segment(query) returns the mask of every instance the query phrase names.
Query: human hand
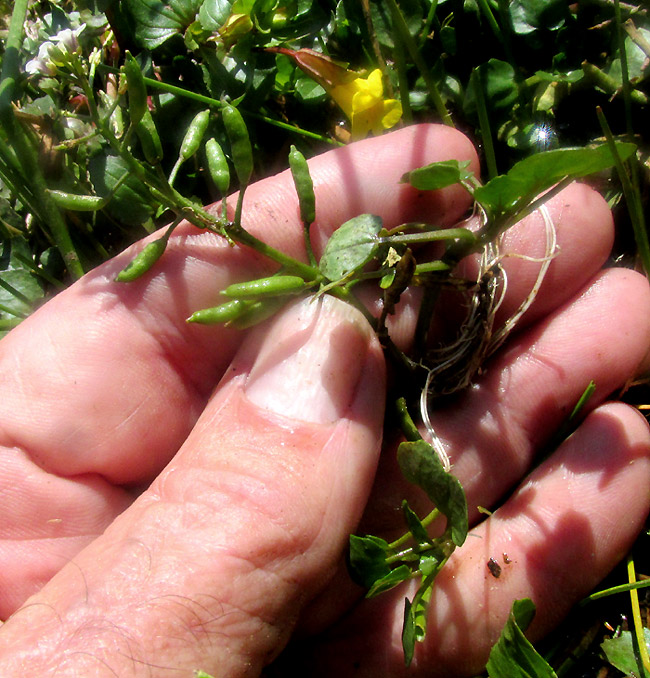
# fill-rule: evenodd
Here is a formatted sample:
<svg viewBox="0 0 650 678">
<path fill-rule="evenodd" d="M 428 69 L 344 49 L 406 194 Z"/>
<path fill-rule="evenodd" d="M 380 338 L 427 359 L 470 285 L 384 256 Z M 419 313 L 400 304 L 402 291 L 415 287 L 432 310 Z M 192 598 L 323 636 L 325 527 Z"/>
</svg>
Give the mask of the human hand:
<svg viewBox="0 0 650 678">
<path fill-rule="evenodd" d="M 542 635 L 615 564 L 640 530 L 647 510 L 650 440 L 643 418 L 625 406 L 610 403 L 593 411 L 575 434 L 490 519 L 480 524 L 444 569 L 436 584 L 427 642 L 419 646 L 410 672 L 404 671 L 399 640 L 404 588 L 367 602 L 344 574 L 343 557 L 349 532 L 359 529 L 390 538 L 401 526 L 400 499 L 425 512 L 426 501 L 398 478 L 389 434 L 381 457 L 385 369 L 379 346 L 359 312 L 331 298 L 299 302 L 247 335 L 221 327 L 188 327 L 183 320 L 194 310 L 213 304 L 216 293 L 229 284 L 270 270 L 259 257 L 189 228 L 175 234 L 165 255 L 148 278 L 125 286 L 112 281 L 130 255 L 110 261 L 58 296 L 0 343 L 0 484 L 5 500 L 0 535 L 0 619 L 23 607 L 0 630 L 0 674 L 8 678 L 30 672 L 40 676 L 190 676 L 193 669 L 228 676 L 257 676 L 297 631 L 297 639 L 277 663 L 284 675 L 306 662 L 310 675 L 467 675 L 481 668 L 514 599 L 530 595 L 539 607 L 532 634 Z M 449 409 L 434 413 L 434 427 L 448 444 L 475 522 L 477 505 L 492 506 L 518 481 L 592 378 L 598 388 L 588 407 L 599 404 L 640 366 L 648 348 L 650 296 L 645 279 L 629 271 L 598 272 L 609 252 L 614 231 L 605 202 L 588 188 L 574 185 L 549 204 L 561 248 L 519 334 L 492 359 L 483 377 Z M 438 159 L 476 159 L 467 139 L 438 126 L 415 126 L 314 159 L 318 221 L 314 237 L 320 248 L 337 224 L 361 212 L 379 213 L 387 227 L 418 219 L 453 224 L 467 208 L 466 196 L 455 188 L 424 195 L 396 182 L 405 171 Z M 244 225 L 264 240 L 298 257 L 302 252 L 302 235 L 291 181 L 285 173 L 248 189 Z M 540 264 L 510 257 L 508 295 L 501 312 L 505 317 L 528 293 Z M 542 224 L 535 215 L 509 234 L 511 249 L 536 255 Z M 407 343 L 413 328 L 415 299 L 406 297 L 392 326 L 396 342 Z M 497 581 L 488 574 L 485 563 L 506 551 L 511 562 Z"/>
</svg>

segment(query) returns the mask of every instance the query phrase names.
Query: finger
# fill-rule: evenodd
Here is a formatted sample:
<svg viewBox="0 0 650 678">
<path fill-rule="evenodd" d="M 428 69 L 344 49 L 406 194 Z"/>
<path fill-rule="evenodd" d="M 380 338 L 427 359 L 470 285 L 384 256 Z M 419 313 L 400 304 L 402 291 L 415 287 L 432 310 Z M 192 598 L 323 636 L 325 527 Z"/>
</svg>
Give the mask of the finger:
<svg viewBox="0 0 650 678">
<path fill-rule="evenodd" d="M 430 607 L 426 642 L 417 646 L 412 668 L 405 670 L 401 648 L 401 630 L 404 596 L 412 597 L 415 589 L 398 591 L 369 601 L 300 658 L 318 669 L 315 675 L 364 676 L 472 676 L 484 668 L 490 648 L 496 642 L 514 600 L 529 596 L 537 606 L 537 614 L 529 634 L 536 641 L 561 620 L 568 610 L 600 581 L 623 556 L 642 527 L 648 508 L 648 488 L 650 484 L 650 434 L 643 418 L 626 406 L 612 403 L 594 412 L 552 458 L 539 467 L 504 506 L 473 531 L 462 548 L 456 551 L 437 579 Z M 501 574 L 496 579 L 486 566 L 491 557 L 500 562 Z"/>
<path fill-rule="evenodd" d="M 176 233 L 158 267 L 143 280 L 130 284 L 117 284 L 112 280 L 133 254 L 124 254 L 93 272 L 49 303 L 8 336 L 0 346 L 0 443 L 15 445 L 29 452 L 45 470 L 66 475 L 96 473 L 116 483 L 140 483 L 152 478 L 180 446 L 240 342 L 239 333 L 220 327 L 187 327 L 185 320 L 196 309 L 215 305 L 219 291 L 233 281 L 268 272 L 268 264 L 246 249 L 229 247 L 222 238 L 186 226 Z M 423 194 L 397 181 L 405 171 L 430 161 L 450 158 L 469 159 L 476 168 L 475 151 L 466 137 L 441 125 L 416 126 L 328 153 L 312 161 L 319 221 L 314 229 L 316 241 L 358 212 L 373 212 L 383 217 L 388 226 L 417 216 L 446 223 L 459 217 L 468 206 L 468 196 L 458 187 Z M 287 171 L 250 188 L 245 202 L 245 226 L 271 244 L 299 257 L 304 248 L 297 198 Z"/>
<path fill-rule="evenodd" d="M 383 419 L 384 361 L 376 337 L 359 312 L 329 296 L 316 302 L 301 301 L 274 320 L 267 333 L 254 333 L 243 347 L 181 451 L 147 491 L 100 537 L 59 574 L 0 630 L 0 674 L 9 676 L 28 665 L 41 676 L 56 668 L 56 676 L 164 674 L 168 670 L 189 674 L 198 667 L 210 673 L 232 677 L 256 675 L 288 636 L 300 607 L 324 585 L 364 507 L 379 453 Z"/>
</svg>

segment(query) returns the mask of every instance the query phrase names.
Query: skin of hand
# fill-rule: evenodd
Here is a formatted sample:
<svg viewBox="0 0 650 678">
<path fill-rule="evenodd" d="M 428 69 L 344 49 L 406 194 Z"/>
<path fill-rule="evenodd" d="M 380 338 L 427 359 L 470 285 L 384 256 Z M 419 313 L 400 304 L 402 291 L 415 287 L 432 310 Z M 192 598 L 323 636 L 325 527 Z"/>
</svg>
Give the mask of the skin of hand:
<svg viewBox="0 0 650 678">
<path fill-rule="evenodd" d="M 650 295 L 645 278 L 629 270 L 600 271 L 613 241 L 613 224 L 604 199 L 586 186 L 572 185 L 548 204 L 561 249 L 519 331 L 490 361 L 471 389 L 431 416 L 467 494 L 474 530 L 437 579 L 426 642 L 418 646 L 411 669 L 404 670 L 399 637 L 404 597 L 414 592 L 406 586 L 367 602 L 345 574 L 344 555 L 349 532 L 371 532 L 389 539 L 401 531 L 400 501 L 405 497 L 420 514 L 430 510 L 426 498 L 400 478 L 393 455 L 397 436 L 383 430 L 386 369 L 378 342 L 359 312 L 330 297 L 295 302 L 270 321 L 243 333 L 223 327 L 187 327 L 185 317 L 213 303 L 224 286 L 274 270 L 256 255 L 187 226 L 176 231 L 160 264 L 141 281 L 126 285 L 112 281 L 141 244 L 85 276 L 21 324 L 0 343 L 0 491 L 4 502 L 0 529 L 0 619 L 0 676 L 83 676 L 189 676 L 198 668 L 216 676 L 290 675 L 299 670 L 322 676 L 464 676 L 480 671 L 516 597 L 532 597 L 538 609 L 530 637 L 540 638 L 613 567 L 631 545 L 647 514 L 650 478 L 650 435 L 644 419 L 629 407 L 604 400 L 647 364 Z M 450 226 L 463 216 L 469 201 L 461 188 L 423 194 L 398 182 L 404 171 L 452 157 L 479 166 L 471 143 L 455 130 L 421 124 L 330 152 L 311 161 L 319 218 L 312 231 L 318 253 L 336 226 L 362 211 L 379 214 L 388 228 L 413 219 Z M 297 202 L 288 173 L 252 185 L 246 197 L 244 225 L 257 236 L 295 256 L 304 256 Z M 504 258 L 509 283 L 501 320 L 514 311 L 533 285 L 545 232 L 537 213 L 511 229 L 505 250 L 530 256 Z M 591 379 L 598 384 L 585 420 L 572 437 L 522 481 L 535 456 L 551 438 Z M 391 323 L 395 341 L 406 346 L 413 331 L 418 295 L 406 295 Z M 507 500 L 489 519 L 480 522 L 477 506 L 493 506 Z M 492 556 L 503 565 L 498 581 L 485 568 Z"/>
</svg>

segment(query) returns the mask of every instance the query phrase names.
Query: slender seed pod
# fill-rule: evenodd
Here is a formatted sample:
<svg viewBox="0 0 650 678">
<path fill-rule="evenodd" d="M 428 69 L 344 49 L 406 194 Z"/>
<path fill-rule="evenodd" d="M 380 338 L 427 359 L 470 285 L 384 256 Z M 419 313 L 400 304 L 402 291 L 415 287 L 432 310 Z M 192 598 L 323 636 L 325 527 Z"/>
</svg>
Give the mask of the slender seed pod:
<svg viewBox="0 0 650 678">
<path fill-rule="evenodd" d="M 99 196 L 72 194 L 57 190 L 53 190 L 47 189 L 47 193 L 59 207 L 72 211 L 96 211 L 102 208 L 107 203 L 107 199 Z"/>
<path fill-rule="evenodd" d="M 239 300 L 232 300 L 218 306 L 199 310 L 192 314 L 187 320 L 187 322 L 203 324 L 214 324 L 230 322 L 234 320 L 242 314 L 251 304 L 251 302 Z"/>
<path fill-rule="evenodd" d="M 148 110 L 147 93 L 146 87 L 140 67 L 135 58 L 127 51 L 125 55 L 124 71 L 127 80 L 128 94 L 128 105 L 130 118 L 132 125 L 137 125 Z"/>
<path fill-rule="evenodd" d="M 205 109 L 197 114 L 193 119 L 188 128 L 182 142 L 179 154 L 179 158 L 184 161 L 189 159 L 197 152 L 199 148 L 208 126 L 210 113 L 209 109 Z"/>
<path fill-rule="evenodd" d="M 139 278 L 151 269 L 151 268 L 162 255 L 167 245 L 168 238 L 164 236 L 146 245 L 144 249 L 134 257 L 132 261 L 115 277 L 115 282 L 131 282 Z"/>
<path fill-rule="evenodd" d="M 282 298 L 266 298 L 251 303 L 235 318 L 229 324 L 235 328 L 242 330 L 253 326 L 267 319 L 275 313 L 285 304 L 287 300 Z"/>
<path fill-rule="evenodd" d="M 230 171 L 227 159 L 221 147 L 214 138 L 210 138 L 205 145 L 206 156 L 209 173 L 221 196 L 225 196 L 230 186 Z"/>
<path fill-rule="evenodd" d="M 250 139 L 246 125 L 240 113 L 236 108 L 229 104 L 224 104 L 222 108 L 222 116 L 227 135 L 231 146 L 231 156 L 239 182 L 241 187 L 245 187 L 249 183 L 253 170 L 253 154 Z"/>
<path fill-rule="evenodd" d="M 302 221 L 307 225 L 311 224 L 315 219 L 315 196 L 313 187 L 313 183 L 305 156 L 292 145 L 290 149 L 289 158 L 289 163 L 293 179 L 299 199 L 300 212 Z"/>
<path fill-rule="evenodd" d="M 140 142 L 141 147 L 147 162 L 153 165 L 157 164 L 163 159 L 163 151 L 161 141 L 154 121 L 148 109 L 136 127 L 136 133 Z"/>
<path fill-rule="evenodd" d="M 279 275 L 246 282 L 232 284 L 221 292 L 226 296 L 238 299 L 244 299 L 281 296 L 301 293 L 306 287 L 306 283 L 304 279 L 298 276 L 286 275 Z"/>
</svg>

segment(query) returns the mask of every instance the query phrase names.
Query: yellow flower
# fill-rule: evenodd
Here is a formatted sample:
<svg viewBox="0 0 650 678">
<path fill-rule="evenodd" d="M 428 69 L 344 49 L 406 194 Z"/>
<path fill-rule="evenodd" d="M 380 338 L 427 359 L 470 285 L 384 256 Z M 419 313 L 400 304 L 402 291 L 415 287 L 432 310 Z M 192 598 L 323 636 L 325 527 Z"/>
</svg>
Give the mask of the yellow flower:
<svg viewBox="0 0 650 678">
<path fill-rule="evenodd" d="M 383 90 L 382 75 L 380 69 L 375 69 L 365 79 L 359 76 L 347 82 L 335 86 L 329 90 L 330 94 L 349 119 L 351 123 L 351 139 L 358 139 L 366 137 L 371 132 L 377 135 L 397 124 L 402 115 L 402 108 L 400 102 L 394 99 L 384 99 Z"/>
<path fill-rule="evenodd" d="M 383 85 L 381 71 L 377 68 L 364 78 L 359 73 L 343 67 L 327 56 L 307 48 L 296 50 L 278 47 L 270 47 L 266 51 L 285 54 L 293 58 L 299 67 L 326 90 L 350 120 L 352 140 L 366 137 L 371 131 L 377 135 L 397 124 L 403 114 L 400 102 L 394 99 L 383 99 Z"/>
</svg>

